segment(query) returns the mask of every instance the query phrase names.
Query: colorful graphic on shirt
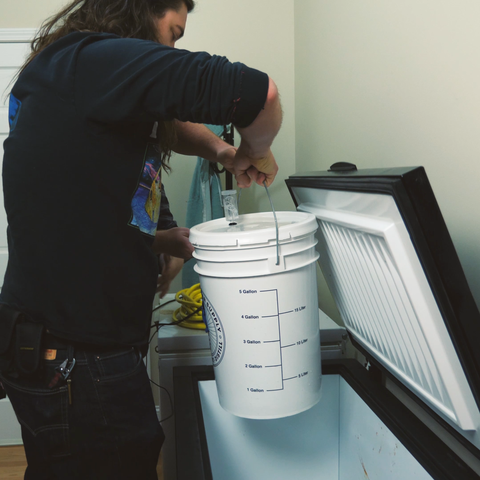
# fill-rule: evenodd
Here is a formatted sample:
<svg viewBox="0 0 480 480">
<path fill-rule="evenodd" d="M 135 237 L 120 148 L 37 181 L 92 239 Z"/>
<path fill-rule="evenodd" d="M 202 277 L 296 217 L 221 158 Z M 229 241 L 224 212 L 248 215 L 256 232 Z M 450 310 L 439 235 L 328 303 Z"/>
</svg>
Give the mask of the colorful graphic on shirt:
<svg viewBox="0 0 480 480">
<path fill-rule="evenodd" d="M 22 105 L 21 101 L 16 98 L 13 94 L 10 94 L 9 103 L 9 115 L 8 113 L 10 132 L 11 132 L 15 129 L 18 119 L 20 111 L 21 105 Z"/>
<path fill-rule="evenodd" d="M 154 236 L 155 234 L 160 213 L 161 197 L 161 158 L 156 145 L 151 143 L 147 145 L 144 160 L 144 165 L 139 184 L 131 202 L 132 210 L 132 219 L 130 224 L 139 228 L 144 233 Z"/>
</svg>

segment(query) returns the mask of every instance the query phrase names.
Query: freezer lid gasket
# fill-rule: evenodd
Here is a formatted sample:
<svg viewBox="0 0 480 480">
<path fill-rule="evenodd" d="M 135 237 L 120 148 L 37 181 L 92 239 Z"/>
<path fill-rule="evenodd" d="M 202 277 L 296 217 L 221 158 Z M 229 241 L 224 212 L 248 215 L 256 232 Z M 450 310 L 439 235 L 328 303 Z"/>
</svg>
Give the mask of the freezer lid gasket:
<svg viewBox="0 0 480 480">
<path fill-rule="evenodd" d="M 480 337 L 480 315 L 472 296 L 449 234 L 423 167 L 350 171 L 345 173 L 315 172 L 293 176 L 285 181 L 298 209 L 314 213 L 319 224 L 318 232 L 321 267 L 347 327 L 353 339 L 391 375 L 405 385 L 437 414 L 466 431 L 478 429 L 480 389 L 480 351 L 476 348 L 475 339 Z"/>
</svg>

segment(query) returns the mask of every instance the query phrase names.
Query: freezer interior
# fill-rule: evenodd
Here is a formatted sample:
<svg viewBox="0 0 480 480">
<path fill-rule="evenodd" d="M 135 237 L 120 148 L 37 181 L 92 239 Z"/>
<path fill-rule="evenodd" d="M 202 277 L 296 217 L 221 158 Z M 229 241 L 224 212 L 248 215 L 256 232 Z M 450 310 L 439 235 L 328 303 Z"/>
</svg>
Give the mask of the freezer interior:
<svg viewBox="0 0 480 480">
<path fill-rule="evenodd" d="M 219 404 L 212 366 L 174 368 L 177 479 L 181 480 L 310 479 L 334 480 L 395 479 L 405 478 L 445 480 L 478 480 L 479 476 L 437 435 L 415 416 L 413 412 L 380 382 L 375 369 L 367 369 L 356 360 L 348 359 L 322 360 L 323 381 L 321 398 L 317 405 L 300 414 L 273 420 L 255 420 L 238 417 L 226 412 Z"/>
<path fill-rule="evenodd" d="M 280 419 L 259 421 L 237 417 L 220 408 L 215 381 L 199 381 L 199 391 L 213 480 L 219 480 L 310 479 L 344 480 L 386 478 L 393 480 L 412 478 L 419 480 L 433 479 L 416 459 L 343 378 L 339 374 L 324 376 L 322 384 L 322 396 L 319 403 L 307 411 L 297 415 Z"/>
</svg>

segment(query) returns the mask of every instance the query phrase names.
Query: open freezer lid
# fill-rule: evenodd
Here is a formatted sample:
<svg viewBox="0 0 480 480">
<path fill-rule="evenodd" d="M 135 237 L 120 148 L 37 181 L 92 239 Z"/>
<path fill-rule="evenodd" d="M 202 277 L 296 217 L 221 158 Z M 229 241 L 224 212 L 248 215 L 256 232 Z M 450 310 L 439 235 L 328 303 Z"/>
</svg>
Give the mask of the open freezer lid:
<svg viewBox="0 0 480 480">
<path fill-rule="evenodd" d="M 349 164 L 336 165 L 327 172 L 314 172 L 291 176 L 286 182 L 298 210 L 315 214 L 319 227 L 317 233 L 320 265 L 347 328 L 353 339 L 368 356 L 383 367 L 425 404 L 478 448 L 479 439 L 475 439 L 480 429 L 480 347 L 480 315 L 467 283 L 460 263 L 424 169 L 420 167 L 376 170 L 358 170 Z"/>
</svg>

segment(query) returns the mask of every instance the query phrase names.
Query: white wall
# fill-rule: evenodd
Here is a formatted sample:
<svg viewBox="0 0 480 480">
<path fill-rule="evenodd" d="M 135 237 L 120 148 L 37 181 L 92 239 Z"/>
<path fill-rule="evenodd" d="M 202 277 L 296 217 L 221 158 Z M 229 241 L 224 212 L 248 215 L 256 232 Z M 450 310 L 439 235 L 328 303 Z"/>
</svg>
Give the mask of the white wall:
<svg viewBox="0 0 480 480">
<path fill-rule="evenodd" d="M 279 210 L 294 210 L 294 205 L 287 191 L 283 180 L 295 171 L 294 76 L 294 45 L 293 0 L 277 0 L 273 8 L 271 1 L 247 0 L 198 0 L 195 10 L 189 15 L 185 37 L 177 43 L 176 47 L 196 51 L 206 51 L 212 54 L 224 55 L 231 61 L 240 61 L 252 67 L 267 72 L 276 82 L 281 94 L 284 113 L 283 125 L 272 149 L 280 168 L 280 173 L 270 190 L 275 208 Z M 179 222 L 184 220 L 185 187 L 187 190 L 195 162 L 183 157 L 172 158 L 173 173 L 165 182 L 169 199 L 173 203 L 172 210 Z M 241 213 L 264 211 L 270 210 L 270 205 L 263 187 L 254 186 L 241 194 Z M 183 187 L 175 192 L 169 184 Z"/>
<path fill-rule="evenodd" d="M 68 0 L 0 0 L 0 28 L 38 28 L 45 19 L 58 11 L 62 6 L 67 4 Z"/>
<path fill-rule="evenodd" d="M 480 306 L 480 210 L 477 205 L 479 200 L 480 160 L 480 3 L 476 0 L 297 0 L 295 4 L 295 51 L 296 167 L 298 171 L 324 170 L 337 161 L 349 161 L 360 167 L 424 166 L 453 239 L 475 298 Z"/>
</svg>

